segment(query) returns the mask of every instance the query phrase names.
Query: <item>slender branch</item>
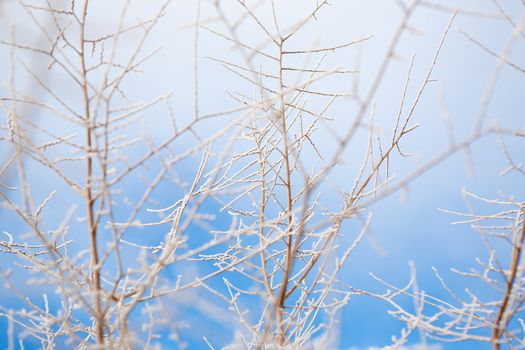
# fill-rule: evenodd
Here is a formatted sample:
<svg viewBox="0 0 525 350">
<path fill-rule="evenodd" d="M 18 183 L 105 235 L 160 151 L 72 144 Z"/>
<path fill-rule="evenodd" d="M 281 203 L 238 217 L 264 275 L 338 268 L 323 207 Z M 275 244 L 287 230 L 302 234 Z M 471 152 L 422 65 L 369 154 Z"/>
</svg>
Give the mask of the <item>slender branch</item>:
<svg viewBox="0 0 525 350">
<path fill-rule="evenodd" d="M 492 331 L 492 337 L 491 339 L 493 350 L 500 350 L 501 346 L 501 339 L 512 317 L 512 313 L 505 317 L 508 311 L 511 297 L 513 293 L 513 289 L 515 284 L 522 253 L 523 245 L 525 241 L 525 210 L 521 211 L 522 221 L 522 226 L 519 234 L 515 235 L 513 245 L 511 261 L 509 269 L 509 274 L 505 286 L 505 290 Z"/>
<path fill-rule="evenodd" d="M 88 90 L 88 79 L 86 66 L 85 47 L 86 43 L 85 38 L 85 30 L 88 11 L 89 0 L 84 0 L 80 24 L 80 43 L 79 52 L 81 69 L 83 101 L 84 107 L 84 117 L 87 152 L 86 157 L 86 174 L 85 197 L 85 202 L 87 213 L 88 235 L 89 235 L 91 262 L 91 276 L 93 285 L 94 301 L 95 304 L 94 317 L 96 321 L 96 337 L 97 345 L 101 347 L 104 345 L 104 315 L 101 309 L 101 302 L 102 294 L 99 258 L 97 243 L 97 225 L 95 219 L 95 201 L 93 197 L 93 162 L 92 117 L 90 114 L 90 100 Z"/>
</svg>

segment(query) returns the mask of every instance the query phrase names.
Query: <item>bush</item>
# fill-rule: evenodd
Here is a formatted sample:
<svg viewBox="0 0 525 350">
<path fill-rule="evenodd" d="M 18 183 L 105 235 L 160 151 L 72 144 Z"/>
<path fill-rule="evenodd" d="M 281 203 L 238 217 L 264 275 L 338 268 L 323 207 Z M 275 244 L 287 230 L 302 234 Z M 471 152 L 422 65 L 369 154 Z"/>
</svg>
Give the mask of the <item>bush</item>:
<svg viewBox="0 0 525 350">
<path fill-rule="evenodd" d="M 524 211 L 522 182 L 523 104 L 523 21 L 517 18 L 524 4 L 501 4 L 495 0 L 487 8 L 471 9 L 418 0 L 374 5 L 366 2 L 278 1 L 116 2 L 59 0 L 3 3 L 2 55 L 9 60 L 2 68 L 8 78 L 2 91 L 0 125 L 0 172 L 2 272 L 6 285 L 0 312 L 6 348 L 138 348 L 336 348 L 365 342 L 341 317 L 355 305 L 373 305 L 368 312 L 355 315 L 352 323 L 383 319 L 381 306 L 403 324 L 389 342 L 378 335 L 373 341 L 389 348 L 463 342 L 478 349 L 484 346 L 518 348 L 524 345 L 522 332 Z M 481 189 L 479 196 L 464 188 L 467 210 L 445 209 L 478 231 L 488 250 L 463 248 L 453 241 L 434 247 L 424 235 L 438 218 L 435 213 L 409 214 L 411 236 L 386 224 L 384 228 L 393 238 L 373 234 L 372 226 L 392 221 L 403 209 L 391 195 L 400 192 L 433 207 L 445 191 L 456 191 L 459 181 Z M 413 262 L 408 283 L 399 288 L 407 274 L 399 271 L 399 263 L 426 255 L 433 265 L 449 267 L 458 249 L 468 254 L 481 254 L 476 268 L 445 276 L 436 268 L 418 283 Z M 363 278 L 361 274 L 380 270 L 395 260 L 394 275 Z M 422 250 L 383 259 L 385 251 L 398 251 L 405 245 Z M 463 152 L 467 170 L 480 173 L 466 178 L 459 158 Z M 371 332 L 393 325 L 374 321 Z M 409 242 L 419 232 L 420 246 Z M 421 285 L 428 285 L 435 296 L 425 293 Z M 501 169 L 502 182 L 492 176 Z"/>
</svg>

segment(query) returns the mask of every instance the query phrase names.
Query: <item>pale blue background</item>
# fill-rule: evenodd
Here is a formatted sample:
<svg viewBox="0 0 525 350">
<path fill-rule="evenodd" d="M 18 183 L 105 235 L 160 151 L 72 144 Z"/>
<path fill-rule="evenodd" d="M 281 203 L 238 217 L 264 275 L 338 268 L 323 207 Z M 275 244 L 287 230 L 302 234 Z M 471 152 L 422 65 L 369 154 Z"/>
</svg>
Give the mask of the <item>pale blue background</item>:
<svg viewBox="0 0 525 350">
<path fill-rule="evenodd" d="M 512 174 L 502 177 L 497 174 L 506 167 L 497 137 L 489 136 L 472 147 L 474 176 L 468 175 L 463 154 L 459 152 L 410 184 L 407 202 L 398 192 L 370 208 L 374 215 L 371 228 L 375 239 L 387 255 L 380 255 L 366 239 L 348 261 L 341 278 L 358 288 L 380 291 L 385 289 L 369 276 L 371 272 L 400 287 L 409 279 L 408 261 L 413 261 L 417 268 L 419 286 L 429 294 L 446 297 L 432 273 L 433 265 L 459 294 L 467 287 L 480 294 L 490 295 L 491 291 L 474 282 L 459 278 L 450 271 L 451 266 L 466 270 L 475 266 L 475 257 L 486 259 L 487 253 L 478 235 L 467 226 L 450 226 L 456 218 L 437 209 L 468 210 L 461 196 L 462 186 L 471 192 L 491 198 L 497 197 L 500 190 L 522 199 L 525 193 L 522 177 Z M 409 159 L 398 160 L 396 164 L 400 178 L 446 147 L 446 135 L 438 94 L 443 90 L 459 140 L 470 134 L 486 84 L 496 60 L 467 40 L 458 30 L 463 30 L 499 53 L 513 30 L 505 20 L 473 17 L 458 14 L 432 77 L 440 81 L 428 87 L 414 118 L 421 126 L 404 144 L 404 149 L 413 154 Z M 297 44 L 308 46 L 316 40 L 320 47 L 357 38 L 372 33 L 376 35 L 364 47 L 361 74 L 361 93 L 365 94 L 401 14 L 394 1 L 334 1 L 333 5 L 320 15 L 318 23 L 307 29 Z M 191 1 L 173 2 L 167 21 L 162 21 L 146 46 L 153 48 L 160 42 L 163 46 L 161 53 L 145 67 L 147 74 L 127 87 L 130 97 L 154 97 L 172 88 L 178 115 L 183 118 L 192 114 L 192 81 L 191 60 L 192 30 L 175 31 L 180 25 L 192 19 L 194 10 Z M 398 51 L 400 59 L 393 62 L 376 97 L 376 115 L 389 121 L 397 110 L 402 86 L 411 56 L 416 53 L 416 62 L 409 102 L 422 80 L 450 14 L 420 8 L 410 23 L 422 34 L 405 34 Z M 361 297 L 352 300 L 341 313 L 340 349 L 389 345 L 391 335 L 398 335 L 402 325 L 386 314 L 390 307 L 379 301 Z M 487 116 L 487 123 L 497 118 L 502 126 L 524 128 L 523 115 L 525 99 L 524 75 L 506 66 L 503 71 Z M 201 111 L 205 113 L 230 107 L 234 101 L 225 97 L 224 89 L 242 89 L 244 85 L 214 63 L 201 58 L 200 77 Z M 181 333 L 192 349 L 205 349 L 203 334 L 217 348 L 231 340 L 231 329 L 181 302 L 177 315 L 192 322 L 192 327 Z M 17 33 L 31 38 L 36 30 L 24 22 L 12 3 L 2 5 L 0 33 L 2 39 L 9 38 L 11 24 L 17 24 Z M 209 34 L 201 33 L 200 56 L 229 56 L 228 45 Z M 491 1 L 460 1 L 462 7 L 497 12 Z M 517 23 L 525 10 L 518 0 L 505 2 L 505 7 Z M 521 38 L 511 56 L 511 60 L 519 64 L 525 62 L 525 40 Z M 60 190 L 61 183 L 52 178 L 41 188 L 34 186 L 35 197 L 44 198 L 50 186 Z M 298 0 L 282 6 L 283 20 L 293 21 L 293 8 L 304 9 Z M 510 140 L 515 161 L 523 161 L 524 140 Z M 115 8 L 101 11 L 96 20 L 103 24 L 111 21 L 117 8 L 116 4 L 104 4 Z M 334 65 L 345 64 L 352 66 L 355 54 L 351 51 L 333 58 Z M 440 345 L 442 349 L 481 349 L 491 347 L 464 343 Z M 350 169 L 341 166 L 333 172 L 330 182 L 339 183 L 345 180 Z M 152 112 L 149 128 L 156 137 L 162 137 L 166 129 L 157 126 Z M 3 305 L 16 305 L 17 301 L 2 287 L 0 293 Z M 6 319 L 0 319 L 0 348 L 6 348 Z M 338 116 L 337 125 L 347 125 L 349 114 L 343 109 L 333 112 Z M 14 220 L 4 211 L 0 211 L 0 222 L 8 222 L 13 231 Z M 350 88 L 351 82 L 341 80 L 338 85 L 329 86 L 334 90 Z M 169 205 L 172 201 L 172 194 L 166 187 L 166 198 L 157 196 L 158 200 Z M 6 65 L 8 50 L 3 46 L 0 50 L 0 64 Z M 134 11 L 150 11 L 152 4 L 135 5 Z M 64 208 L 57 208 L 49 217 L 61 218 Z M 329 135 L 318 134 L 318 143 L 328 142 Z M 4 265 L 10 264 L 10 256 L 1 255 L 0 260 Z M 215 224 L 227 226 L 229 218 L 224 216 Z M 40 178 L 35 169 L 30 169 L 30 180 Z M 490 212 L 491 208 L 478 202 L 479 210 Z M 260 32 L 244 33 L 255 41 Z M 53 77 L 53 82 L 59 86 L 61 77 Z M 36 297 L 43 291 L 27 291 Z M 35 345 L 27 343 L 25 348 L 39 348 Z M 165 348 L 171 348 L 174 343 L 163 343 Z M 210 203 L 208 208 L 212 211 L 218 208 Z M 135 185 L 131 182 L 127 184 L 131 190 Z M 6 94 L 4 85 L 0 91 Z M 212 306 L 215 299 L 209 297 Z"/>
</svg>

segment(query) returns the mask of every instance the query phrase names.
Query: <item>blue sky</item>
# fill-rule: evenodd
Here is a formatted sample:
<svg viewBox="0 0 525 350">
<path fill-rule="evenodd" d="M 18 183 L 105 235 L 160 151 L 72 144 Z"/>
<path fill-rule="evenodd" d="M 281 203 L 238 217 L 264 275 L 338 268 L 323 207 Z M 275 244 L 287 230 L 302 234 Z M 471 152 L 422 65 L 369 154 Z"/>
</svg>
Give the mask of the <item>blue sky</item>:
<svg viewBox="0 0 525 350">
<path fill-rule="evenodd" d="M 475 258 L 487 259 L 487 251 L 479 235 L 467 225 L 450 225 L 458 218 L 437 209 L 468 211 L 462 189 L 489 198 L 510 194 L 519 199 L 525 195 L 522 176 L 515 173 L 499 176 L 507 166 L 503 157 L 499 137 L 491 135 L 475 143 L 471 149 L 473 169 L 471 174 L 463 152 L 458 152 L 411 182 L 406 190 L 395 192 L 367 209 L 374 214 L 371 226 L 372 237 L 364 240 L 341 271 L 340 279 L 356 288 L 378 291 L 386 289 L 371 277 L 372 273 L 397 286 L 405 285 L 410 276 L 409 261 L 416 265 L 419 287 L 431 295 L 447 297 L 431 271 L 434 266 L 454 290 L 465 296 L 465 287 L 490 298 L 494 292 L 485 286 L 454 274 L 451 268 L 466 270 L 476 266 Z M 500 52 L 511 35 L 512 27 L 503 19 L 458 12 L 432 75 L 435 80 L 425 91 L 414 115 L 414 122 L 421 126 L 400 145 L 411 157 L 393 159 L 392 164 L 397 180 L 408 176 L 447 147 L 447 131 L 443 116 L 445 103 L 454 127 L 454 137 L 459 141 L 471 135 L 484 94 L 497 60 L 467 38 L 465 32 L 496 52 Z M 192 29 L 179 29 L 194 17 L 194 4 L 187 0 L 172 3 L 166 19 L 161 20 L 144 47 L 146 51 L 161 46 L 159 53 L 144 66 L 144 72 L 126 84 L 126 96 L 133 100 L 147 100 L 170 91 L 175 114 L 184 124 L 193 114 Z M 361 48 L 360 91 L 364 96 L 371 84 L 402 14 L 395 1 L 335 1 L 320 14 L 318 20 L 307 26 L 290 45 L 300 47 L 324 47 L 374 34 Z M 411 59 L 415 57 L 407 101 L 413 100 L 424 78 L 451 14 L 427 7 L 418 8 L 410 22 L 413 31 L 404 34 L 393 60 L 373 101 L 377 125 L 383 135 L 389 135 Z M 357 297 L 340 311 L 339 349 L 365 349 L 390 345 L 392 335 L 399 335 L 402 324 L 387 314 L 389 306 L 374 298 Z M 200 109 L 202 114 L 231 108 L 237 104 L 225 93 L 237 91 L 251 93 L 253 88 L 207 57 L 226 59 L 235 58 L 236 52 L 219 37 L 202 30 L 199 45 L 199 79 Z M 203 289 L 166 300 L 167 310 L 192 325 L 180 333 L 193 349 L 207 349 L 203 335 L 217 348 L 230 342 L 234 335 L 234 322 L 223 324 L 231 315 L 212 316 L 225 308 L 214 309 L 221 301 Z M 524 74 L 507 66 L 503 68 L 487 111 L 486 126 L 496 121 L 504 128 L 524 128 L 523 113 L 525 105 Z M 322 186 L 324 205 L 329 208 L 340 200 L 338 190 L 350 187 L 348 180 L 358 170 L 354 155 L 361 155 L 365 134 L 358 134 L 346 151 L 347 162 L 335 168 Z M 33 164 L 27 168 L 37 202 L 46 197 L 51 189 L 57 190 L 57 202 L 49 208 L 46 218 L 49 223 L 59 221 L 65 210 L 76 201 L 58 178 L 51 177 L 40 183 L 42 167 Z M 9 38 L 11 25 L 15 25 L 22 40 L 35 40 L 37 33 L 14 4 L 4 4 L 0 13 L 0 39 Z M 101 32 L 114 25 L 117 3 L 94 3 L 93 30 Z M 309 8 L 299 1 L 280 1 L 277 18 L 283 27 L 300 19 Z M 350 124 L 356 107 L 342 101 L 329 110 L 334 130 L 344 130 Z M 161 120 L 164 109 L 156 107 L 146 111 L 148 122 L 145 127 L 157 142 L 170 133 Z M 357 65 L 355 49 L 348 49 L 329 56 L 326 63 L 332 67 Z M 156 192 L 157 207 L 169 206 L 181 193 L 180 188 L 163 185 Z M 225 212 L 219 213 L 220 205 L 210 200 L 203 209 L 216 215 L 214 228 L 227 228 L 232 218 Z M 461 8 L 498 13 L 492 1 L 470 1 L 448 2 Z M 166 232 L 153 230 L 133 230 L 130 238 L 149 244 L 157 242 Z M 317 87 L 338 91 L 352 90 L 352 79 L 333 78 Z M 192 157 L 176 170 L 183 181 L 189 181 L 195 172 L 200 157 Z M 516 162 L 523 162 L 523 138 L 504 137 Z M 334 148 L 333 136 L 321 127 L 316 135 L 319 148 L 329 154 Z M 22 231 L 22 225 L 0 209 L 0 230 Z M 518 0 L 505 3 L 505 9 L 516 22 L 521 22 L 525 9 Z M 242 30 L 243 40 L 257 43 L 263 34 L 253 23 Z M 135 2 L 129 12 L 145 17 L 155 11 L 155 4 Z M 508 58 L 514 62 L 525 62 L 525 41 L 521 37 Z M 130 198 L 140 197 L 140 181 L 129 178 L 125 187 Z M 50 84 L 65 91 L 73 101 L 77 98 L 73 91 L 64 90 L 64 76 L 51 74 Z M 227 122 L 223 119 L 212 119 L 199 130 L 206 135 Z M 471 349 L 473 345 L 468 343 L 444 343 L 428 349 Z M 1 287 L 2 305 L 17 305 L 16 300 L 8 290 Z M 7 348 L 6 321 L 0 318 L 0 348 Z M 341 242 L 341 251 L 355 234 L 356 227 L 349 224 Z M 309 168 L 323 165 L 313 154 L 304 154 L 303 162 Z M 192 225 L 191 232 L 197 242 L 207 229 Z M 6 67 L 9 49 L 0 46 L 0 63 Z M 123 51 L 130 50 L 134 45 L 133 36 L 122 40 Z M 232 4 L 224 7 L 231 18 L 240 13 L 238 7 Z M 481 202 L 472 200 L 480 211 L 489 213 L 493 209 Z M 29 89 L 30 79 L 21 72 L 20 87 Z M 53 131 L 68 134 L 67 125 L 53 124 Z M 3 84 L 0 88 L 1 96 L 7 95 L 6 75 L 0 75 Z M 153 176 L 159 167 L 152 163 L 144 177 Z M 12 257 L 2 254 L 0 260 L 6 266 L 12 265 Z M 184 266 L 165 273 L 175 279 L 178 272 L 190 267 Z M 176 347 L 175 342 L 164 339 L 164 348 Z M 202 17 L 212 11 L 205 0 Z M 43 291 L 27 289 L 36 299 Z M 218 289 L 223 282 L 218 278 L 212 282 Z M 54 122 L 43 114 L 42 123 Z M 146 222 L 150 214 L 144 213 L 139 218 Z M 200 266 L 196 270 L 207 271 L 211 266 Z M 410 342 L 416 345 L 421 339 L 416 336 Z M 183 148 L 187 141 L 183 139 L 177 147 Z M 491 348 L 477 343 L 476 349 Z M 269 15 L 261 9 L 261 19 Z M 220 147 L 227 141 L 221 140 L 215 146 Z M 6 116 L 0 115 L 3 124 Z"/>
</svg>

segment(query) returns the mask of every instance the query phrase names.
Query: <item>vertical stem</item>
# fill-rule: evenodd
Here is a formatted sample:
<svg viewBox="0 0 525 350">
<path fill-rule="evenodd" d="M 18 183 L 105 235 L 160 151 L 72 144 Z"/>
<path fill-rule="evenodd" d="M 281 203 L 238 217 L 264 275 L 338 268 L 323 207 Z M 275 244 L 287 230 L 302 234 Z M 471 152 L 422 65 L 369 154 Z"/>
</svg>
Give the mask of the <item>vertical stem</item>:
<svg viewBox="0 0 525 350">
<path fill-rule="evenodd" d="M 85 25 L 89 0 L 85 0 L 83 6 L 80 24 L 80 46 L 79 50 L 81 67 L 82 81 L 82 89 L 84 104 L 84 114 L 87 150 L 86 163 L 86 172 L 85 201 L 87 212 L 88 231 L 90 243 L 91 265 L 91 276 L 94 290 L 95 314 L 94 316 L 96 324 L 96 337 L 97 345 L 103 348 L 104 342 L 104 316 L 101 310 L 101 282 L 100 275 L 99 256 L 97 246 L 97 225 L 95 221 L 93 190 L 92 184 L 93 172 L 93 155 L 92 126 L 90 112 L 90 104 L 88 90 L 87 72 L 85 58 Z"/>
<path fill-rule="evenodd" d="M 509 270 L 509 275 L 507 279 L 505 293 L 494 324 L 492 332 L 492 338 L 493 350 L 500 350 L 501 345 L 500 341 L 508 323 L 510 322 L 510 317 L 503 318 L 505 315 L 509 306 L 510 299 L 512 295 L 512 291 L 520 263 L 522 250 L 525 239 L 525 210 L 522 210 L 522 227 L 519 233 L 519 238 L 517 231 L 514 239 L 512 252 L 511 263 Z M 519 216 L 518 218 L 518 226 L 519 224 Z"/>
<path fill-rule="evenodd" d="M 279 71 L 280 93 L 280 103 L 281 107 L 280 114 L 284 152 L 283 150 L 284 157 L 286 181 L 285 185 L 287 193 L 287 230 L 286 232 L 287 240 L 285 269 L 283 277 L 282 285 L 279 296 L 277 300 L 277 309 L 278 337 L 278 342 L 280 346 L 283 346 L 285 341 L 285 334 L 283 322 L 284 304 L 287 292 L 292 263 L 292 235 L 291 237 L 293 215 L 292 217 L 293 201 L 291 187 L 291 177 L 289 155 L 289 148 L 287 136 L 287 130 L 285 109 L 284 92 L 282 61 L 283 57 L 283 41 L 281 40 L 279 48 Z"/>
<path fill-rule="evenodd" d="M 269 296 L 273 296 L 273 292 L 270 281 L 268 273 L 265 253 L 265 249 L 261 248 L 266 246 L 265 231 L 265 219 L 266 197 L 265 174 L 265 161 L 262 154 L 263 151 L 260 144 L 260 141 L 257 137 L 256 140 L 259 157 L 259 170 L 261 174 L 261 181 L 260 201 L 259 224 L 259 243 L 261 247 L 259 254 L 261 261 L 261 268 L 263 275 L 263 279 L 266 290 Z"/>
<path fill-rule="evenodd" d="M 195 23 L 193 48 L 194 52 L 193 63 L 193 86 L 194 92 L 193 90 L 194 98 L 194 120 L 199 119 L 199 88 L 198 84 L 199 74 L 198 56 L 199 46 L 199 38 L 200 18 L 201 4 L 201 0 L 196 0 L 196 8 Z"/>
</svg>

